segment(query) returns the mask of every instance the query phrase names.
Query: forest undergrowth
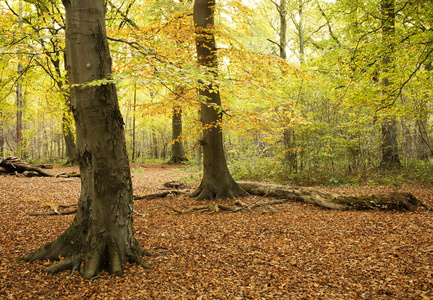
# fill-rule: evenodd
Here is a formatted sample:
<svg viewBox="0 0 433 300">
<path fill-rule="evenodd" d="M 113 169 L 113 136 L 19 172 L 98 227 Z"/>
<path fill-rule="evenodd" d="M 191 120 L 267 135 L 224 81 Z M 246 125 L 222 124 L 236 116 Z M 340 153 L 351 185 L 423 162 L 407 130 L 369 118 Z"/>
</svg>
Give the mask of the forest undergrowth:
<svg viewBox="0 0 433 300">
<path fill-rule="evenodd" d="M 49 206 L 75 204 L 80 194 L 80 178 L 55 178 L 0 176 L 0 299 L 272 299 L 433 299 L 433 213 L 422 210 L 414 212 L 354 211 L 334 211 L 296 202 L 289 202 L 275 207 L 276 213 L 258 210 L 236 213 L 196 213 L 177 215 L 169 207 L 184 208 L 198 203 L 188 196 L 175 196 L 151 200 L 134 201 L 134 222 L 136 238 L 145 249 L 155 252 L 155 256 L 145 258 L 153 269 L 145 270 L 135 265 L 126 265 L 124 276 L 113 278 L 106 272 L 92 280 L 85 280 L 78 274 L 71 276 L 67 271 L 51 276 L 40 271 L 52 262 L 14 263 L 16 259 L 53 239 L 66 229 L 73 219 L 73 215 L 55 216 L 30 216 L 29 213 L 49 211 Z M 184 181 L 193 188 L 199 177 L 195 173 L 183 171 L 177 167 L 154 165 L 133 165 L 133 183 L 135 195 L 158 193 L 164 182 L 172 180 Z M 433 208 L 433 187 L 414 183 L 410 184 L 367 185 L 336 187 L 315 187 L 318 189 L 346 194 L 384 192 L 402 190 L 410 192 Z M 54 167 L 53 173 L 78 171 L 76 167 Z M 246 203 L 257 201 L 259 197 L 251 196 L 241 200 Z M 226 204 L 233 204 L 233 200 L 219 200 Z M 212 203 L 216 201 L 206 201 L 199 204 Z"/>
</svg>

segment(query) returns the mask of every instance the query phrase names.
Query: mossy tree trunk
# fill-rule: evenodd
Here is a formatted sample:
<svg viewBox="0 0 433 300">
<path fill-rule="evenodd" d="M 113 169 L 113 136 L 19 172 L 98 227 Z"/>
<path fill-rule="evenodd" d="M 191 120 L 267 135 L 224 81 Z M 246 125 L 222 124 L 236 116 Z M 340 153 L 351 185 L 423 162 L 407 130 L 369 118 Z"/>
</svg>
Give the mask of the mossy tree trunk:
<svg viewBox="0 0 433 300">
<path fill-rule="evenodd" d="M 45 269 L 46 272 L 53 273 L 67 269 L 80 270 L 84 278 L 91 278 L 97 275 L 101 268 L 107 268 L 112 274 L 121 274 L 123 265 L 128 261 L 135 262 L 143 266 L 148 267 L 140 256 L 145 253 L 134 237 L 132 214 L 132 187 L 123 128 L 123 121 L 117 100 L 116 87 L 112 84 L 104 84 L 93 86 L 84 85 L 98 79 L 111 78 L 111 60 L 105 30 L 105 11 L 104 0 L 63 0 L 66 11 L 66 45 L 68 69 L 70 75 L 72 104 L 77 130 L 77 150 L 81 176 L 81 191 L 77 214 L 69 228 L 53 241 L 25 256 L 22 260 L 29 261 L 40 259 L 57 259 L 61 257 L 71 257 L 66 260 Z"/>
<path fill-rule="evenodd" d="M 223 138 L 221 126 L 223 113 L 221 105 L 221 100 L 218 86 L 212 84 L 204 85 L 199 89 L 199 93 L 201 104 L 201 116 L 203 128 L 203 137 L 201 142 L 203 150 L 203 176 L 201 184 L 196 191 L 192 193 L 192 197 L 197 197 L 197 200 L 217 198 L 231 198 L 248 195 L 245 191 L 237 185 L 230 173 L 227 166 L 225 154 L 223 147 Z M 210 75 L 217 76 L 217 63 L 215 39 L 213 31 L 214 29 L 214 17 L 215 1 L 211 0 L 196 0 L 194 6 L 194 20 L 196 28 L 196 44 L 198 64 L 203 67 L 208 69 Z"/>
</svg>

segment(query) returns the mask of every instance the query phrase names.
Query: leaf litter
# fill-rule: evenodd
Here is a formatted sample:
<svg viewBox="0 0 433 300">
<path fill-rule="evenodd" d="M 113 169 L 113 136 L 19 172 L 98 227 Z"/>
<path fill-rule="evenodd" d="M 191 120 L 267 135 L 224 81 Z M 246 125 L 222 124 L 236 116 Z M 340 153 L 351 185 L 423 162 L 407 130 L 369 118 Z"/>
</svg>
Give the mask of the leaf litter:
<svg viewBox="0 0 433 300">
<path fill-rule="evenodd" d="M 144 257 L 153 268 L 147 271 L 133 264 L 126 264 L 123 277 L 113 277 L 103 272 L 93 280 L 85 280 L 78 274 L 71 276 L 67 271 L 51 276 L 40 271 L 52 262 L 46 261 L 13 263 L 16 259 L 55 238 L 72 223 L 73 215 L 45 216 L 29 216 L 32 212 L 44 210 L 44 205 L 69 205 L 77 202 L 80 192 L 80 179 L 0 176 L 0 299 L 273 299 L 433 299 L 433 216 L 432 212 L 335 211 L 295 202 L 289 202 L 275 207 L 276 213 L 257 210 L 250 212 L 209 214 L 199 213 L 176 215 L 169 207 L 185 208 L 198 203 L 193 199 L 182 195 L 134 202 L 134 210 L 146 216 L 134 215 L 135 236 L 144 248 L 155 253 L 155 257 Z M 182 181 L 186 173 L 175 171 L 170 167 L 151 165 L 142 172 L 133 174 L 134 194 L 149 194 L 158 192 L 164 182 L 172 180 Z M 322 190 L 345 194 L 387 192 L 398 189 L 392 186 L 321 188 Z M 400 189 L 410 192 L 433 207 L 433 188 L 408 185 Z M 55 167 L 55 172 L 73 172 L 74 168 Z M 246 203 L 257 201 L 257 197 L 251 196 L 241 200 Z M 234 200 L 221 200 L 223 204 L 232 205 Z M 199 204 L 211 204 L 216 201 L 203 201 Z"/>
</svg>

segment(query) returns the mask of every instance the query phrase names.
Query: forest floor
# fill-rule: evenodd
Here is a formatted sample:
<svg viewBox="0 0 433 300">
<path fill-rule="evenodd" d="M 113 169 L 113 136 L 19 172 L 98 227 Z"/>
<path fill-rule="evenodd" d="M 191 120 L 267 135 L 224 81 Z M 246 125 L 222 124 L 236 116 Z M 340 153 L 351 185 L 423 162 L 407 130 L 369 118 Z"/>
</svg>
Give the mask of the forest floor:
<svg viewBox="0 0 433 300">
<path fill-rule="evenodd" d="M 40 271 L 53 262 L 13 263 L 17 258 L 55 238 L 69 226 L 75 215 L 53 216 L 29 216 L 30 213 L 48 211 L 46 204 L 76 204 L 80 193 L 80 179 L 0 176 L 0 299 L 272 299 L 433 299 L 433 213 L 421 210 L 413 212 L 356 211 L 334 211 L 296 202 L 289 202 L 274 207 L 277 211 L 271 214 L 259 209 L 249 212 L 230 213 L 222 212 L 213 214 L 197 212 L 178 216 L 168 207 L 182 208 L 198 204 L 194 199 L 184 196 L 176 196 L 159 199 L 134 201 L 134 210 L 146 216 L 134 215 L 135 234 L 141 245 L 158 255 L 144 258 L 153 267 L 149 271 L 132 264 L 125 267 L 124 276 L 115 278 L 104 272 L 92 280 L 85 280 L 78 274 L 71 276 L 67 271 L 51 276 Z M 133 177 L 134 195 L 157 193 L 164 182 L 171 180 L 185 180 L 190 184 L 198 184 L 190 178 L 199 178 L 176 167 L 156 165 L 133 165 Z M 318 188 L 339 193 L 371 193 L 398 190 L 393 186 L 370 187 Z M 433 208 L 433 187 L 404 185 L 399 189 L 410 192 Z M 70 172 L 78 168 L 55 167 L 50 173 Z M 253 202 L 259 198 L 251 196 L 241 200 L 245 202 Z M 232 200 L 220 200 L 227 204 L 233 204 Z"/>
</svg>

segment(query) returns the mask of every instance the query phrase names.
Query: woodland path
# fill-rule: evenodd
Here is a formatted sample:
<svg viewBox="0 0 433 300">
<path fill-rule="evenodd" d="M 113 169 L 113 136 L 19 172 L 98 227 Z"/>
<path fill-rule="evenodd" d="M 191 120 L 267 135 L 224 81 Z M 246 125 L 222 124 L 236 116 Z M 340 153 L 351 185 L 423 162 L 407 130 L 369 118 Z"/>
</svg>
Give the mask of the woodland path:
<svg viewBox="0 0 433 300">
<path fill-rule="evenodd" d="M 146 270 L 134 265 L 127 266 L 123 277 L 113 278 L 103 272 L 97 280 L 85 281 L 78 273 L 71 277 L 65 272 L 53 276 L 39 272 L 50 262 L 14 263 L 12 261 L 53 239 L 69 226 L 74 215 L 56 216 L 29 216 L 31 212 L 44 211 L 44 205 L 76 203 L 80 192 L 80 178 L 60 178 L 0 176 L 0 299 L 271 299 L 433 299 L 433 212 L 340 211 L 328 210 L 302 203 L 290 202 L 276 206 L 274 214 L 266 214 L 259 210 L 251 212 L 207 214 L 202 212 L 176 216 L 168 206 L 182 208 L 197 204 L 195 200 L 184 196 L 176 196 L 160 199 L 135 201 L 134 208 L 137 212 L 149 214 L 144 217 L 135 215 L 134 222 L 137 239 L 143 247 L 158 254 L 154 257 L 145 257 L 154 269 Z M 133 169 L 143 169 L 133 175 L 134 194 L 155 194 L 164 182 L 177 179 L 196 184 L 198 176 L 181 171 L 175 166 L 148 165 L 144 168 L 134 164 Z M 392 186 L 321 189 L 343 194 L 386 192 L 398 190 Z M 433 208 L 433 187 L 403 186 L 402 190 L 410 192 Z M 55 167 L 52 173 L 72 172 L 74 168 Z M 252 196 L 242 199 L 245 203 L 256 201 L 259 197 Z M 226 204 L 233 204 L 233 200 L 226 200 Z"/>
</svg>

